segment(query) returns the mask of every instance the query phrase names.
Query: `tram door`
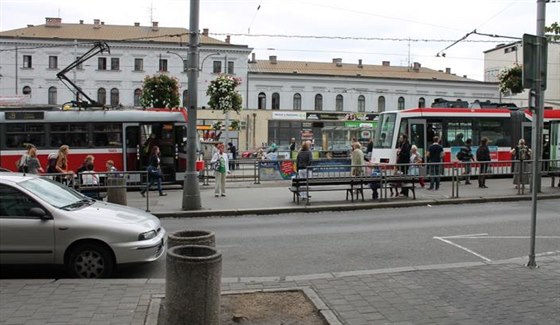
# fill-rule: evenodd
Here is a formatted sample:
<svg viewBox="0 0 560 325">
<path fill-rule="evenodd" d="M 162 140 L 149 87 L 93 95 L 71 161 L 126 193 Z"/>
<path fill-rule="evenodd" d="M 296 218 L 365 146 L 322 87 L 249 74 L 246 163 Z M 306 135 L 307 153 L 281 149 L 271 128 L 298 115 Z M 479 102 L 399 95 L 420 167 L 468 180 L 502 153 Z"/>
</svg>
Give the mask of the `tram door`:
<svg viewBox="0 0 560 325">
<path fill-rule="evenodd" d="M 420 120 L 410 119 L 409 122 L 409 128 L 408 132 L 411 145 L 416 145 L 418 149 L 418 153 L 423 157 L 425 157 L 427 147 L 426 138 L 426 120 Z"/>
<path fill-rule="evenodd" d="M 126 171 L 136 171 L 141 169 L 140 159 L 139 132 L 139 123 L 124 123 L 123 126 L 123 169 Z"/>
</svg>

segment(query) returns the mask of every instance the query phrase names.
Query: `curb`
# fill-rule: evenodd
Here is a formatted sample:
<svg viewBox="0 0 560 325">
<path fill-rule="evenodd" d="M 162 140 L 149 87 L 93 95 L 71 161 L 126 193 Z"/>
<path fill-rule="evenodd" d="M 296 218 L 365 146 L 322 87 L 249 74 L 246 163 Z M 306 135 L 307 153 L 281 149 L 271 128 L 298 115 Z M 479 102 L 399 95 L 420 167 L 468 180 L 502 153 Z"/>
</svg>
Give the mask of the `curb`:
<svg viewBox="0 0 560 325">
<path fill-rule="evenodd" d="M 477 197 L 422 200 L 391 202 L 383 202 L 344 204 L 334 205 L 300 206 L 265 208 L 230 209 L 214 210 L 179 211 L 169 212 L 153 212 L 151 213 L 159 218 L 189 218 L 202 217 L 225 216 L 264 215 L 271 215 L 291 213 L 312 213 L 330 211 L 348 211 L 378 209 L 389 208 L 401 208 L 431 205 L 478 204 L 476 203 L 503 202 L 526 201 L 532 201 L 532 196 L 528 194 L 524 195 L 512 196 Z M 560 199 L 560 194 L 540 194 L 537 200 L 554 199 Z"/>
</svg>

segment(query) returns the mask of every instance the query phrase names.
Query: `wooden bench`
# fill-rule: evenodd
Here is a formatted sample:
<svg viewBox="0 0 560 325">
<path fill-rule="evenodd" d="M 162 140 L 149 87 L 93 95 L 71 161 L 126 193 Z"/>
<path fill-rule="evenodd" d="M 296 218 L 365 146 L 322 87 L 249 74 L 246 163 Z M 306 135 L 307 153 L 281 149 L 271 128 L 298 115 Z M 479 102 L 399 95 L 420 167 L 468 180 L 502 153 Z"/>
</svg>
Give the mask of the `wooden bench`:
<svg viewBox="0 0 560 325">
<path fill-rule="evenodd" d="M 293 194 L 293 202 L 297 202 L 298 205 L 302 193 L 308 193 L 306 205 L 309 201 L 309 192 L 322 191 L 346 191 L 346 201 L 350 195 L 352 203 L 354 200 L 354 192 L 358 195 L 361 193 L 363 198 L 363 184 L 360 180 L 360 178 L 352 177 L 314 177 L 310 178 L 293 178 L 291 186 L 289 189 Z"/>
<path fill-rule="evenodd" d="M 364 202 L 364 188 L 368 189 L 370 184 L 375 183 L 379 183 L 380 198 L 387 197 L 386 192 L 387 189 L 396 188 L 394 184 L 399 184 L 398 189 L 408 189 L 412 194 L 413 199 L 416 199 L 415 191 L 416 185 L 419 181 L 419 177 L 405 175 L 393 176 L 390 175 L 386 176 L 368 176 L 346 177 L 324 177 L 302 178 L 293 178 L 291 186 L 289 189 L 293 194 L 293 202 L 299 204 L 300 198 L 302 193 L 307 193 L 309 197 L 310 192 L 319 191 L 346 191 L 346 201 L 349 196 L 354 203 L 354 193 L 357 199 L 361 198 Z M 308 197 L 306 205 L 310 202 Z"/>
</svg>

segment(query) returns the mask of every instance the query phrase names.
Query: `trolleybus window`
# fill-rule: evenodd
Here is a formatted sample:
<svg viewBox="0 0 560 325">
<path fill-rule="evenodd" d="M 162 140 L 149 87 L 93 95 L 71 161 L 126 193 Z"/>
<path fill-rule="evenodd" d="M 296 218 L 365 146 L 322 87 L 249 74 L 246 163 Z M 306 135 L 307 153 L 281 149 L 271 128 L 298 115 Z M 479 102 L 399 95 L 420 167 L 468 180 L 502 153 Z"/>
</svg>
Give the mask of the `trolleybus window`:
<svg viewBox="0 0 560 325">
<path fill-rule="evenodd" d="M 51 124 L 50 141 L 51 147 L 57 148 L 64 144 L 68 145 L 72 148 L 83 148 L 88 147 L 89 143 L 88 128 L 86 123 L 79 123 L 69 124 L 65 123 L 63 124 Z"/>
<path fill-rule="evenodd" d="M 379 123 L 378 130 L 379 138 L 377 139 L 377 143 L 376 148 L 390 148 L 393 141 L 393 135 L 395 128 L 396 113 L 387 113 L 382 115 Z"/>
<path fill-rule="evenodd" d="M 103 124 L 94 124 L 93 131 L 93 140 L 96 147 L 122 147 L 122 124 L 118 123 L 105 123 Z"/>
</svg>

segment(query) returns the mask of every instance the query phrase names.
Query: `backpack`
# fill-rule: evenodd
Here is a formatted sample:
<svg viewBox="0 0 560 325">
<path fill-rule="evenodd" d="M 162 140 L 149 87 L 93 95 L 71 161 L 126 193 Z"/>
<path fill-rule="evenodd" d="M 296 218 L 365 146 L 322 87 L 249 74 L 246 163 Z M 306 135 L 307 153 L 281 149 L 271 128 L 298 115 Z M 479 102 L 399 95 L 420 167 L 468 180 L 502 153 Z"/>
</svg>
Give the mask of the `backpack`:
<svg viewBox="0 0 560 325">
<path fill-rule="evenodd" d="M 531 155 L 530 150 L 528 147 L 520 147 L 522 148 L 517 148 L 518 157 L 516 157 L 520 160 L 529 160 L 531 159 Z"/>
<path fill-rule="evenodd" d="M 47 173 L 57 173 L 56 169 L 56 165 L 58 157 L 58 154 L 56 153 L 52 153 L 48 155 L 47 169 Z"/>
<path fill-rule="evenodd" d="M 457 160 L 462 161 L 466 160 L 466 153 L 464 149 L 463 151 L 462 147 L 459 152 L 458 152 L 456 156 Z"/>
<path fill-rule="evenodd" d="M 28 173 L 28 168 L 27 163 L 29 156 L 26 154 L 24 154 L 16 163 L 17 171 L 21 173 Z"/>
</svg>

